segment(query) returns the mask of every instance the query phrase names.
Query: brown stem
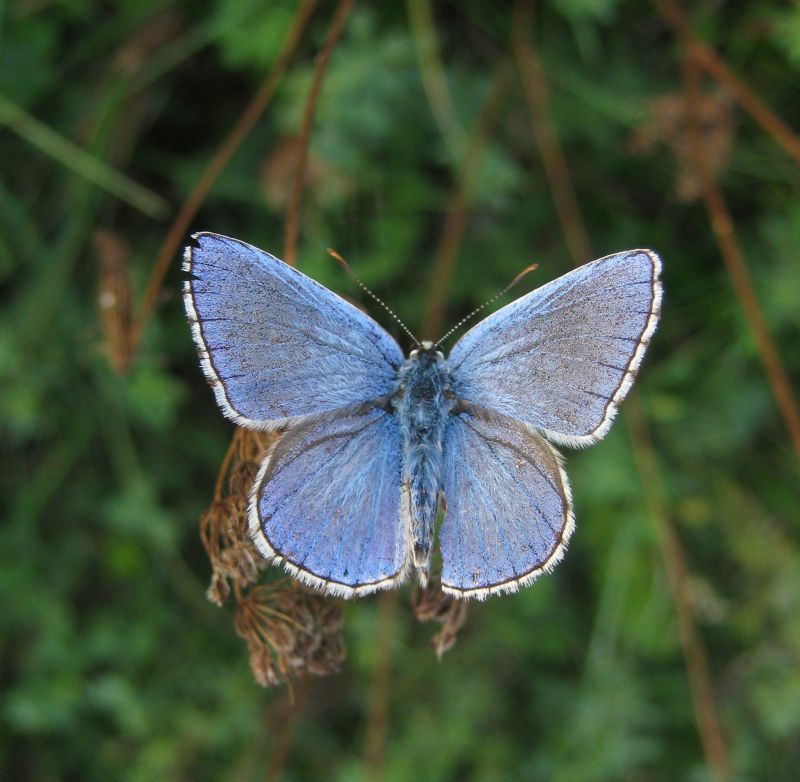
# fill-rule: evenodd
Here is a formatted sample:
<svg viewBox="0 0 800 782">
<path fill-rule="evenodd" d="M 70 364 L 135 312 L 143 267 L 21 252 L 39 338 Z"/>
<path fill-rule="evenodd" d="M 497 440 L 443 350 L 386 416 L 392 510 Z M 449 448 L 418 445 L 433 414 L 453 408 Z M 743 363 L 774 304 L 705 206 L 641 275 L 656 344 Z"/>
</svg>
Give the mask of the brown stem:
<svg viewBox="0 0 800 782">
<path fill-rule="evenodd" d="M 365 750 L 366 779 L 370 782 L 379 782 L 383 777 L 385 746 L 388 731 L 391 679 L 392 644 L 394 635 L 394 626 L 398 597 L 396 590 L 382 592 L 379 598 L 378 615 L 378 624 L 375 643 L 376 664 L 372 682 L 366 727 Z"/>
<path fill-rule="evenodd" d="M 433 339 L 441 333 L 448 292 L 469 217 L 469 208 L 473 199 L 484 154 L 512 81 L 510 62 L 504 57 L 495 69 L 493 78 L 473 132 L 470 136 L 460 173 L 457 187 L 449 201 L 444 227 L 437 247 L 422 330 L 424 339 Z"/>
<path fill-rule="evenodd" d="M 312 83 L 306 103 L 301 128 L 299 150 L 294 175 L 292 190 L 286 217 L 286 229 L 284 259 L 287 264 L 294 266 L 296 262 L 296 256 L 300 206 L 303 191 L 307 158 L 311 132 L 318 99 L 325 74 L 332 54 L 341 36 L 347 19 L 354 5 L 354 0 L 342 0 L 338 6 L 323 45 L 317 57 Z"/>
<path fill-rule="evenodd" d="M 218 501 L 222 499 L 222 495 L 224 488 L 224 482 L 228 472 L 229 468 L 234 457 L 236 455 L 240 429 L 236 428 L 232 437 L 220 468 L 218 474 L 215 484 L 214 495 L 214 500 Z"/>
<path fill-rule="evenodd" d="M 432 12 L 430 0 L 407 0 L 407 8 L 413 41 L 416 49 L 422 83 L 433 117 L 453 159 L 458 161 L 467 136 L 459 120 L 448 86 Z"/>
<path fill-rule="evenodd" d="M 728 754 L 715 705 L 702 637 L 697 628 L 687 586 L 687 573 L 682 545 L 669 517 L 667 500 L 644 415 L 640 408 L 636 394 L 631 394 L 626 403 L 626 418 L 636 464 L 649 513 L 657 529 L 659 544 L 679 623 L 682 650 L 701 742 L 708 765 L 717 782 L 729 779 Z M 554 201 L 559 202 L 557 192 L 572 192 L 571 179 L 555 128 L 549 116 L 549 103 L 545 76 L 530 39 L 515 44 L 518 60 L 526 56 L 525 49 L 530 48 L 535 56 L 537 80 L 542 82 L 535 90 L 526 90 L 535 124 L 537 120 L 550 130 L 543 135 L 535 134 Z M 574 212 L 557 208 L 559 218 L 575 267 L 592 256 L 584 221 L 577 202 L 573 197 Z M 515 15 L 517 36 L 530 29 L 521 20 L 530 19 L 529 3 L 519 0 Z"/>
<path fill-rule="evenodd" d="M 800 164 L 800 137 L 773 112 L 742 79 L 731 70 L 720 56 L 710 47 L 693 34 L 689 20 L 677 0 L 653 0 L 657 10 L 678 35 L 690 56 L 728 90 L 739 104 L 796 162 Z"/>
<path fill-rule="evenodd" d="M 531 123 L 568 249 L 576 265 L 586 262 L 591 259 L 590 245 L 564 154 L 550 116 L 550 100 L 549 91 L 538 54 L 532 43 L 533 11 L 533 2 L 518 2 L 515 7 L 513 30 L 513 48 L 530 113 Z"/>
<path fill-rule="evenodd" d="M 313 80 L 306 103 L 300 137 L 300 151 L 296 167 L 292 195 L 286 218 L 286 232 L 285 261 L 291 265 L 295 264 L 298 218 L 303 189 L 303 184 L 310 134 L 318 98 L 331 56 L 342 34 L 346 20 L 354 5 L 354 0 L 342 0 L 335 13 L 322 48 L 317 58 Z M 280 727 L 271 751 L 264 780 L 275 780 L 279 778 L 288 758 L 297 724 L 304 707 L 309 684 L 302 679 L 298 684 L 295 698 L 288 717 L 279 721 Z"/>
<path fill-rule="evenodd" d="M 266 769 L 264 775 L 264 782 L 272 782 L 279 779 L 288 757 L 293 737 L 296 730 L 298 721 L 304 709 L 311 683 L 306 679 L 300 679 L 293 690 L 288 691 L 280 709 L 271 709 L 269 716 L 269 728 L 274 738 Z"/>
<path fill-rule="evenodd" d="M 318 0 L 302 0 L 295 16 L 291 29 L 284 40 L 282 48 L 272 68 L 266 76 L 258 90 L 212 158 L 182 206 L 171 226 L 160 249 L 152 270 L 132 328 L 131 341 L 133 351 L 138 346 L 143 330 L 154 308 L 166 274 L 179 248 L 185 240 L 186 234 L 201 205 L 219 176 L 263 113 L 270 101 L 307 26 Z"/>
<path fill-rule="evenodd" d="M 626 420 L 635 460 L 649 514 L 655 524 L 665 569 L 676 608 L 679 636 L 688 676 L 695 715 L 703 748 L 714 782 L 724 782 L 730 778 L 729 754 L 717 712 L 704 645 L 695 621 L 691 598 L 688 592 L 688 575 L 684 550 L 670 517 L 669 505 L 659 468 L 656 453 L 638 397 L 634 394 L 626 402 Z"/>
<path fill-rule="evenodd" d="M 436 254 L 426 311 L 425 332 L 430 334 L 440 329 L 448 290 L 466 225 L 468 206 L 474 193 L 483 153 L 511 82 L 511 70 L 509 62 L 504 59 L 497 67 L 474 131 L 468 145 L 457 187 L 450 201 L 447 216 Z M 388 730 L 391 681 L 391 651 L 396 609 L 398 598 L 395 591 L 381 593 L 379 605 L 379 622 L 376 640 L 376 666 L 372 684 L 365 740 L 365 763 L 368 782 L 379 782 L 383 777 L 386 740 Z"/>
<path fill-rule="evenodd" d="M 796 453 L 800 457 L 800 414 L 794 392 L 774 341 L 766 323 L 735 232 L 734 224 L 721 191 L 707 162 L 701 134 L 699 115 L 700 90 L 698 69 L 692 52 L 687 52 L 685 58 L 685 84 L 690 150 L 702 191 L 702 196 L 712 230 L 731 281 L 757 345 L 760 357 L 772 391 L 782 415 Z"/>
</svg>

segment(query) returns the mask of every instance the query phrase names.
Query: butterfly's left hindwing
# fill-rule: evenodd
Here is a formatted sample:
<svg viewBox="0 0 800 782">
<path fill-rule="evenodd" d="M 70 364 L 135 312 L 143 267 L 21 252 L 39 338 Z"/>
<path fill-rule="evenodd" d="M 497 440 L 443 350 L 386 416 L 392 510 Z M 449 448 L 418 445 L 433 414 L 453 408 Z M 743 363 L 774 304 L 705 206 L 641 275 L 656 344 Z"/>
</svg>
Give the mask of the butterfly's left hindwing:
<svg viewBox="0 0 800 782">
<path fill-rule="evenodd" d="M 184 284 L 185 306 L 205 374 L 212 385 L 223 412 L 242 427 L 269 429 L 306 415 L 317 414 L 384 396 L 392 391 L 403 356 L 398 344 L 373 320 L 324 287 L 269 254 L 237 240 L 210 233 L 200 233 L 193 236 L 193 244 L 187 248 L 183 268 L 192 275 Z"/>
<path fill-rule="evenodd" d="M 283 435 L 261 468 L 254 487 L 249 510 L 251 535 L 262 554 L 269 560 L 277 561 L 302 582 L 339 596 L 350 597 L 392 587 L 405 578 L 409 564 L 408 511 L 402 507 L 401 486 L 402 456 L 400 431 L 396 417 L 379 408 L 369 405 L 323 415 L 298 424 Z"/>
</svg>

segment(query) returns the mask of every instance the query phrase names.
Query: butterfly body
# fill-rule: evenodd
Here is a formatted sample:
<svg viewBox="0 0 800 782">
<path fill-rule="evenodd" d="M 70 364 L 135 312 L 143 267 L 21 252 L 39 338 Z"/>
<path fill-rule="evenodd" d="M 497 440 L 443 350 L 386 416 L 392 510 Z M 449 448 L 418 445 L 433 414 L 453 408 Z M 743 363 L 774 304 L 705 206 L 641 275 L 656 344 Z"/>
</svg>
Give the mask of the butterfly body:
<svg viewBox="0 0 800 782">
<path fill-rule="evenodd" d="M 423 343 L 421 348 L 413 351 L 400 369 L 398 389 L 392 400 L 402 433 L 404 448 L 403 490 L 408 493 L 414 563 L 421 581 L 426 582 L 432 552 L 434 528 L 442 483 L 443 441 L 446 427 L 455 403 L 450 386 L 449 372 L 443 354 L 428 343 Z"/>
<path fill-rule="evenodd" d="M 556 444 L 584 448 L 605 436 L 638 371 L 661 312 L 660 259 L 650 250 L 630 250 L 601 258 L 563 275 L 498 310 L 462 335 L 447 357 L 426 342 L 406 358 L 397 342 L 371 318 L 329 290 L 273 256 L 237 240 L 210 233 L 198 233 L 185 253 L 184 303 L 202 365 L 223 413 L 241 427 L 284 433 L 263 460 L 252 489 L 249 508 L 250 534 L 260 553 L 308 585 L 334 595 L 352 597 L 399 585 L 415 570 L 424 583 L 431 563 L 439 498 L 443 494 L 446 509 L 438 537 L 443 591 L 464 599 L 516 591 L 559 563 L 575 526 L 571 491 Z"/>
</svg>

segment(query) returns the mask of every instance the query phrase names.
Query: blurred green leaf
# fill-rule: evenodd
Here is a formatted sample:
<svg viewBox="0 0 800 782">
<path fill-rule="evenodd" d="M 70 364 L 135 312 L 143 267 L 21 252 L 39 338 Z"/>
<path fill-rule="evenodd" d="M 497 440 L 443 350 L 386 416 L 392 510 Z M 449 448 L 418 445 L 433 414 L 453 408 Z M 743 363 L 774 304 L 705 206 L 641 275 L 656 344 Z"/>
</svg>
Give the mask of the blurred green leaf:
<svg viewBox="0 0 800 782">
<path fill-rule="evenodd" d="M 264 691 L 255 684 L 230 609 L 219 610 L 204 598 L 211 568 L 197 531 L 232 432 L 200 371 L 182 307 L 177 257 L 128 371 L 117 376 L 103 355 L 110 328 L 98 318 L 101 282 L 95 230 L 111 231 L 132 250 L 122 263 L 135 310 L 168 226 L 97 187 L 97 172 L 116 172 L 178 209 L 277 55 L 298 3 L 170 0 L 12 3 L 1 20 L 0 92 L 28 124 L 3 132 L 0 148 L 0 381 L 4 523 L 0 544 L 0 779 L 262 781 L 272 766 L 281 780 L 640 780 L 709 779 L 658 528 L 631 447 L 625 409 L 602 444 L 566 455 L 578 526 L 559 568 L 520 593 L 471 605 L 455 646 L 438 662 L 429 643 L 439 624 L 419 624 L 408 605 L 412 586 L 400 590 L 387 660 L 381 659 L 379 599 L 359 599 L 343 607 L 347 657 L 341 673 L 295 685 L 299 714 L 292 712 L 286 690 Z M 664 257 L 664 314 L 637 382 L 671 522 L 684 546 L 686 595 L 704 645 L 734 779 L 795 781 L 800 730 L 800 483 L 792 447 L 701 202 L 678 200 L 674 190 L 682 126 L 652 108 L 667 95 L 679 110 L 682 73 L 677 42 L 652 6 L 618 0 L 555 0 L 535 5 L 534 38 L 549 85 L 552 128 L 560 140 L 592 245 L 598 255 L 637 246 L 652 246 Z M 325 253 L 330 245 L 344 254 L 359 276 L 414 329 L 418 327 L 464 151 L 444 142 L 429 104 L 406 4 L 357 4 L 329 64 L 313 128 L 300 219 L 299 268 L 363 306 L 408 348 L 408 340 Z M 447 299 L 449 324 L 494 295 L 530 262 L 540 266 L 493 308 L 567 271 L 570 259 L 517 75 L 487 147 Z M 732 146 L 719 178 L 767 324 L 798 394 L 800 309 L 798 168 L 747 113 L 736 107 L 727 118 Z M 315 63 L 335 5 L 321 4 L 268 110 L 219 177 L 191 227 L 233 235 L 280 255 L 298 148 L 297 139 Z M 791 128 L 798 128 L 798 11 L 770 2 L 687 9 L 699 34 Z M 498 60 L 507 54 L 514 23 L 510 6 L 472 0 L 462 4 L 429 4 L 450 101 L 466 134 L 475 126 Z M 377 724 L 386 740 L 368 763 L 364 743 Z"/>
</svg>

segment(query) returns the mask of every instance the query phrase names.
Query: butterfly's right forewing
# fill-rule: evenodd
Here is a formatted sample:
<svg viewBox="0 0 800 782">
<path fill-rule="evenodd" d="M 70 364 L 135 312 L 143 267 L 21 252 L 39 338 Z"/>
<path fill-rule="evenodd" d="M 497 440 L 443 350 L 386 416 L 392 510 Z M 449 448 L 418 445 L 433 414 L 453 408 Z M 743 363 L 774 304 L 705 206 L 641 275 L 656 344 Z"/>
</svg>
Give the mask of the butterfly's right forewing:
<svg viewBox="0 0 800 782">
<path fill-rule="evenodd" d="M 185 306 L 204 370 L 224 413 L 238 424 L 250 428 L 272 428 L 309 414 L 317 414 L 384 396 L 392 391 L 403 356 L 398 344 L 377 323 L 332 292 L 276 258 L 243 242 L 212 233 L 195 234 L 185 256 L 184 269 L 192 275 L 184 287 Z"/>
<path fill-rule="evenodd" d="M 660 260 L 650 250 L 634 250 L 605 257 L 580 267 L 509 304 L 474 327 L 458 341 L 449 358 L 454 393 L 460 398 L 530 424 L 557 442 L 572 446 L 587 446 L 604 436 L 610 427 L 619 406 L 631 386 L 658 321 L 661 301 Z"/>
</svg>

